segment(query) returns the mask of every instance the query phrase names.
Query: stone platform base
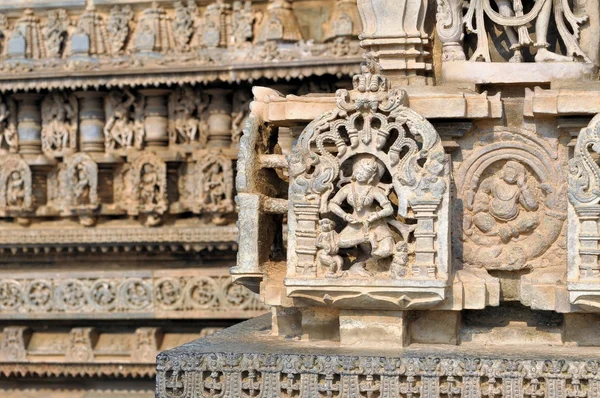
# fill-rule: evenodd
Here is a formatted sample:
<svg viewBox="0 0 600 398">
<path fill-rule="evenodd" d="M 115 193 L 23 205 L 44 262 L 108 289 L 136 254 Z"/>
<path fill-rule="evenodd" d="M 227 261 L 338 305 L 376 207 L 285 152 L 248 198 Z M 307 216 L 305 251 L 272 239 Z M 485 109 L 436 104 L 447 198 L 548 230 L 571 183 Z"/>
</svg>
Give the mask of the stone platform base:
<svg viewBox="0 0 600 398">
<path fill-rule="evenodd" d="M 266 315 L 243 323 L 213 335 L 162 353 L 157 357 L 157 397 L 181 398 L 204 397 L 260 397 L 264 398 L 287 397 L 377 397 L 381 398 L 402 397 L 537 397 L 600 397 L 600 348 L 536 345 L 489 346 L 479 345 L 458 346 L 442 345 L 433 346 L 413 344 L 403 349 L 362 350 L 342 348 L 331 342 L 288 340 L 270 335 L 270 316 Z"/>
</svg>

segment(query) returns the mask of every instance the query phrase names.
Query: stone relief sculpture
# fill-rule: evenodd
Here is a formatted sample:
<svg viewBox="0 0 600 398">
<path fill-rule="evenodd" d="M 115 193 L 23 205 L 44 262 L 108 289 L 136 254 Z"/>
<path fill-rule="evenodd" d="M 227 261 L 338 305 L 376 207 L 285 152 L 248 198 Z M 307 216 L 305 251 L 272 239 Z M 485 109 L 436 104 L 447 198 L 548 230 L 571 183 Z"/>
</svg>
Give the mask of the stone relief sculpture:
<svg viewBox="0 0 600 398">
<path fill-rule="evenodd" d="M 23 16 L 16 21 L 7 42 L 7 47 L 6 51 L 8 58 L 15 59 L 39 59 L 46 57 L 46 50 L 44 46 L 44 40 L 42 36 L 42 29 L 39 22 L 39 18 L 35 15 L 31 9 L 26 9 Z"/>
<path fill-rule="evenodd" d="M 253 38 L 253 26 L 255 19 L 255 14 L 252 8 L 251 1 L 234 1 L 231 21 L 232 26 L 231 31 L 231 45 L 235 48 L 240 48 L 247 47 L 250 45 Z"/>
<path fill-rule="evenodd" d="M 119 55 L 127 48 L 127 40 L 131 31 L 131 25 L 133 18 L 133 12 L 130 6 L 126 6 L 116 6 L 112 8 L 106 26 L 108 42 L 110 43 L 110 51 L 112 55 Z"/>
<path fill-rule="evenodd" d="M 75 96 L 59 92 L 54 92 L 46 96 L 42 102 L 42 149 L 46 155 L 56 157 L 61 157 L 76 151 L 77 147 L 78 117 L 78 102 Z"/>
<path fill-rule="evenodd" d="M 232 142 L 239 145 L 239 141 L 243 133 L 243 129 L 250 112 L 249 106 L 252 100 L 252 96 L 251 93 L 245 90 L 239 90 L 234 93 L 233 97 L 232 118 Z"/>
<path fill-rule="evenodd" d="M 232 7 L 221 0 L 217 0 L 217 1 L 208 5 L 203 16 L 202 45 L 208 48 L 227 47 L 228 28 L 229 22 L 228 24 L 229 12 Z"/>
<path fill-rule="evenodd" d="M 123 166 L 115 183 L 116 196 L 130 215 L 141 215 L 145 224 L 149 226 L 157 225 L 161 220 L 161 216 L 166 212 L 168 205 L 166 187 L 166 166 L 165 162 L 152 152 L 145 152 L 135 159 L 131 165 L 127 164 Z"/>
<path fill-rule="evenodd" d="M 0 167 L 0 214 L 5 215 L 16 215 L 25 214 L 32 209 L 33 198 L 32 197 L 32 175 L 29 167 L 23 158 L 18 155 L 9 154 L 3 157 Z"/>
<path fill-rule="evenodd" d="M 175 17 L 173 20 L 173 25 L 172 29 L 176 46 L 178 51 L 185 52 L 190 50 L 190 42 L 197 28 L 197 6 L 193 0 L 189 0 L 185 6 L 181 0 L 174 3 L 175 13 Z"/>
<path fill-rule="evenodd" d="M 126 150 L 134 148 L 141 149 L 144 141 L 144 127 L 143 122 L 144 104 L 144 100 L 143 96 L 136 97 L 128 88 L 121 92 L 116 90 L 111 91 L 107 96 L 105 100 L 105 105 L 106 123 L 104 127 L 105 142 L 106 150 L 111 151 L 122 149 Z"/>
<path fill-rule="evenodd" d="M 99 206 L 98 189 L 98 166 L 89 155 L 81 152 L 67 158 L 65 163 L 60 164 L 56 172 L 50 174 L 48 180 L 48 199 L 50 206 L 54 207 L 63 215 L 67 216 L 74 215 L 78 216 L 82 225 L 90 226 L 95 224 L 95 212 Z"/>
<path fill-rule="evenodd" d="M 180 194 L 180 202 L 183 207 L 197 214 L 207 214 L 213 223 L 218 224 L 228 223 L 224 217 L 234 211 L 233 194 L 233 169 L 231 159 L 223 154 L 204 151 L 198 151 L 193 154 L 194 161 L 183 165 L 180 174 L 179 188 Z"/>
<path fill-rule="evenodd" d="M 18 139 L 16 114 L 17 110 L 15 101 L 9 97 L 5 97 L 4 99 L 0 99 L 0 153 L 6 152 L 15 153 L 18 151 Z"/>
<path fill-rule="evenodd" d="M 66 10 L 59 9 L 57 10 L 50 10 L 45 25 L 42 30 L 44 36 L 47 53 L 47 56 L 54 58 L 59 58 L 63 53 L 65 46 L 70 22 Z"/>
<path fill-rule="evenodd" d="M 390 291 L 402 291 L 402 281 L 414 278 L 424 278 L 444 284 L 448 277 L 448 247 L 443 243 L 447 230 L 448 207 L 447 200 L 448 176 L 446 160 L 439 136 L 427 121 L 404 105 L 405 92 L 389 89 L 387 79 L 376 72 L 372 64 L 364 64 L 360 75 L 353 77 L 354 91 L 338 90 L 336 97 L 337 109 L 322 115 L 309 124 L 300 136 L 289 158 L 290 170 L 290 240 L 288 248 L 289 263 L 286 284 L 290 296 L 323 302 L 325 294 L 329 303 L 349 303 L 347 294 L 343 298 L 327 288 L 332 277 L 352 290 L 352 286 L 360 286 L 352 295 L 380 305 L 387 301 L 379 292 L 370 291 L 369 286 L 389 286 Z M 387 302 L 392 306 L 416 305 L 437 302 L 443 299 L 443 292 L 424 288 L 418 300 L 401 303 Z"/>
<path fill-rule="evenodd" d="M 488 0 L 471 0 L 463 18 L 462 3 L 452 0 L 438 0 L 437 19 L 438 35 L 443 43 L 443 59 L 449 61 L 466 59 L 462 46 L 463 20 L 467 33 L 476 34 L 476 47 L 469 59 L 476 61 L 491 62 L 489 32 L 486 23 L 490 21 L 503 29 L 508 41 L 508 50 L 511 54 L 509 62 L 524 62 L 522 51 L 529 47 L 536 49 L 534 58 L 536 62 L 591 62 L 579 45 L 578 40 L 581 27 L 589 18 L 585 15 L 574 15 L 570 4 L 547 0 L 534 2 L 530 10 L 526 12 L 522 1 L 513 3 L 503 0 L 495 0 L 494 8 Z M 565 55 L 550 51 L 549 46 L 548 32 L 552 16 L 565 50 Z M 528 26 L 531 22 L 534 26 L 535 42 L 531 37 Z"/>
<path fill-rule="evenodd" d="M 205 147 L 208 139 L 208 128 L 206 111 L 208 107 L 208 98 L 200 91 L 189 86 L 182 86 L 175 89 L 169 97 L 168 107 L 169 119 L 169 142 L 173 145 L 180 145 Z"/>
<path fill-rule="evenodd" d="M 488 134 L 480 139 L 473 152 L 468 154 L 456 174 L 457 190 L 463 201 L 456 205 L 455 215 L 461 215 L 463 229 L 462 244 L 455 243 L 456 252 L 465 264 L 488 269 L 514 270 L 547 266 L 553 263 L 553 255 L 560 255 L 561 249 L 557 247 L 548 252 L 562 232 L 566 213 L 565 183 L 560 165 L 561 154 L 549 148 L 550 143 L 528 131 L 515 130 Z M 504 138 L 494 143 L 501 134 Z"/>
</svg>

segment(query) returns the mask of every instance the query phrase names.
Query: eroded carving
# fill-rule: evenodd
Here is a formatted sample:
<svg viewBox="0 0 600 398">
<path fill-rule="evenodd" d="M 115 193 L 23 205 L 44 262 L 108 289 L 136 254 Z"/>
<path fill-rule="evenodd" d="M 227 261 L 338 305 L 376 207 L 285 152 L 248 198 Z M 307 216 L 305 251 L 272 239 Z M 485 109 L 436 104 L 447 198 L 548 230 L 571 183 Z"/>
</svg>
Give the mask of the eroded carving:
<svg viewBox="0 0 600 398">
<path fill-rule="evenodd" d="M 533 268 L 551 265 L 554 254 L 560 256 L 561 248 L 555 246 L 548 252 L 562 232 L 566 213 L 566 187 L 561 171 L 561 160 L 564 155 L 549 147 L 549 142 L 532 132 L 516 130 L 484 136 L 471 154 L 467 155 L 457 175 L 457 186 L 459 194 L 463 201 L 455 206 L 458 214 L 462 215 L 464 249 L 455 251 L 465 264 L 492 269 L 514 270 L 525 268 Z M 487 143 L 499 134 L 504 137 L 500 142 Z"/>
<path fill-rule="evenodd" d="M 15 215 L 24 214 L 31 210 L 33 201 L 32 194 L 32 174 L 30 169 L 24 159 L 17 155 L 5 155 L 0 166 L 0 212 L 4 215 Z"/>
<path fill-rule="evenodd" d="M 144 105 L 144 100 L 143 96 L 136 97 L 128 88 L 122 91 L 113 90 L 107 96 L 105 102 L 106 123 L 104 127 L 105 141 L 106 151 L 113 151 L 119 149 L 141 149 L 143 144 L 144 136 L 145 132 L 143 123 Z"/>
<path fill-rule="evenodd" d="M 168 107 L 169 117 L 169 140 L 172 145 L 180 145 L 201 147 L 205 147 L 208 139 L 208 128 L 206 111 L 208 106 L 208 98 L 201 91 L 196 90 L 189 86 L 181 86 L 174 90 L 169 97 Z"/>
<path fill-rule="evenodd" d="M 42 116 L 42 149 L 46 155 L 56 157 L 62 157 L 77 150 L 78 116 L 78 103 L 77 98 L 73 95 L 68 95 L 63 92 L 54 92 L 47 95 L 42 102 L 41 106 Z"/>
</svg>

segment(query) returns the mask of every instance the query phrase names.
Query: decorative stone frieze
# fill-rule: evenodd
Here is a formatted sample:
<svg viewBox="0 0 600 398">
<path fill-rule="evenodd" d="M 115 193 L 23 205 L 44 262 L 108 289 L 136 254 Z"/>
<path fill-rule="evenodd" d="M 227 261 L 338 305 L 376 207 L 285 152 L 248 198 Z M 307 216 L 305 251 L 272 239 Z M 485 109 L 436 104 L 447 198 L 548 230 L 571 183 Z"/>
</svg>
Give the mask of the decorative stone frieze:
<svg viewBox="0 0 600 398">
<path fill-rule="evenodd" d="M 311 37 L 303 37 L 299 20 L 306 21 L 312 17 L 305 7 L 293 8 L 291 2 L 280 0 L 265 3 L 235 0 L 231 5 L 220 1 L 200 5 L 193 1 L 182 0 L 170 3 L 157 3 L 147 2 L 139 6 L 109 3 L 90 3 L 83 10 L 74 6 L 67 9 L 27 9 L 20 12 L 13 10 L 1 16 L 0 28 L 2 32 L 0 43 L 5 52 L 0 58 L 0 68 L 11 77 L 0 79 L 0 88 L 7 89 L 50 87 L 55 88 L 85 88 L 96 85 L 115 87 L 140 84 L 153 86 L 158 83 L 204 82 L 224 80 L 233 82 L 277 75 L 290 78 L 315 74 L 336 73 L 350 74 L 355 72 L 359 59 L 357 34 L 360 30 L 355 3 L 347 3 L 341 7 L 346 9 L 338 12 L 334 0 L 328 0 L 323 11 L 332 17 L 324 20 L 324 30 L 311 30 Z M 115 85 L 106 76 L 119 76 Z M 320 61 L 326 59 L 332 61 L 326 66 Z M 232 71 L 227 78 L 223 73 L 228 69 Z"/>
<path fill-rule="evenodd" d="M 35 276 L 16 274 L 0 276 L 0 319 L 31 317 L 38 319 L 79 319 L 82 315 L 113 319 L 146 316 L 162 319 L 174 319 L 192 317 L 235 319 L 255 316 L 264 313 L 266 309 L 254 294 L 240 286 L 233 285 L 226 271 L 215 268 L 205 270 L 195 270 L 175 269 L 167 272 L 147 270 L 98 273 L 79 271 L 75 274 L 38 272 Z"/>
</svg>

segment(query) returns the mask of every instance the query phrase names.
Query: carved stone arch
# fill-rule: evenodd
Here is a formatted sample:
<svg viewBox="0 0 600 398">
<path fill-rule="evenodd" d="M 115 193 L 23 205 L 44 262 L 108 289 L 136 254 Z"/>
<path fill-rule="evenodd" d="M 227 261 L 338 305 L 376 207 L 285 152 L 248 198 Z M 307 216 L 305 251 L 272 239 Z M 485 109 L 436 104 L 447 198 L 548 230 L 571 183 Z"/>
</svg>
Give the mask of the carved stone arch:
<svg viewBox="0 0 600 398">
<path fill-rule="evenodd" d="M 6 155 L 0 162 L 0 212 L 9 215 L 14 212 L 18 213 L 25 212 L 32 210 L 33 199 L 32 196 L 32 176 L 31 169 L 22 157 L 18 155 Z"/>
<path fill-rule="evenodd" d="M 539 145 L 531 145 L 518 140 L 487 144 L 473 152 L 462 164 L 456 175 L 457 192 L 462 199 L 462 239 L 463 243 L 462 258 L 465 267 L 483 267 L 487 269 L 517 270 L 524 268 L 535 268 L 541 266 L 537 259 L 551 247 L 563 231 L 564 220 L 566 219 L 565 185 L 560 166 L 552 156 Z M 523 187 L 519 181 L 506 182 L 505 170 L 514 168 L 518 170 L 516 174 L 523 175 Z M 508 212 L 507 208 L 511 208 L 515 214 L 513 218 L 509 217 L 503 218 L 497 213 Z M 515 195 L 513 201 L 495 198 L 504 195 L 508 197 L 510 192 Z"/>
<path fill-rule="evenodd" d="M 386 79 L 365 64 L 362 74 L 354 77 L 354 91 L 338 90 L 336 97 L 337 108 L 321 115 L 305 128 L 288 158 L 290 182 L 288 223 L 289 227 L 287 285 L 288 296 L 343 308 L 365 308 L 371 306 L 387 308 L 401 308 L 429 306 L 444 300 L 450 273 L 448 266 L 448 201 L 449 169 L 439 135 L 427 120 L 406 106 L 406 93 L 401 90 L 390 90 Z"/>
</svg>

